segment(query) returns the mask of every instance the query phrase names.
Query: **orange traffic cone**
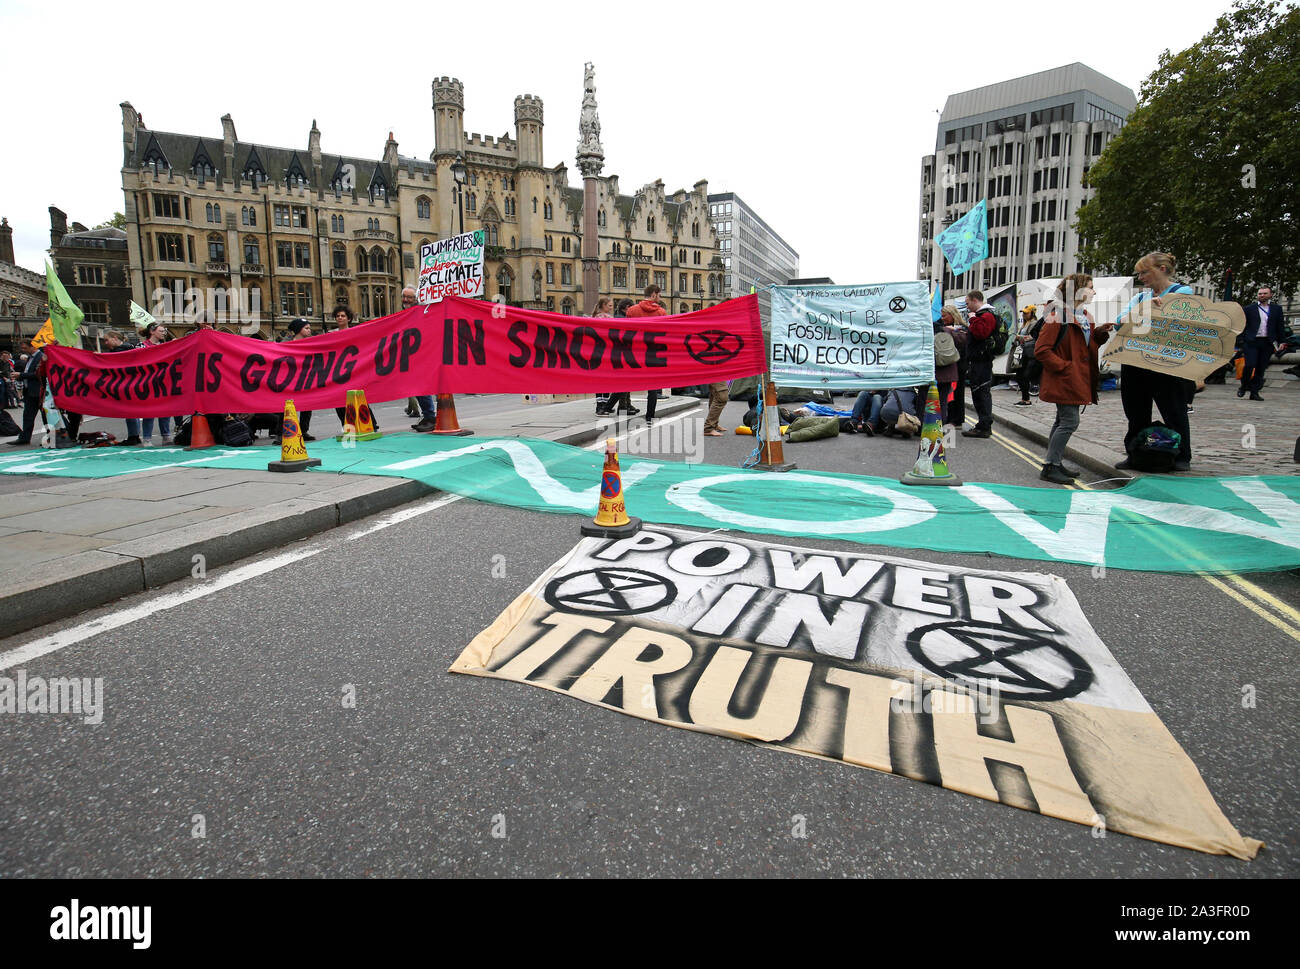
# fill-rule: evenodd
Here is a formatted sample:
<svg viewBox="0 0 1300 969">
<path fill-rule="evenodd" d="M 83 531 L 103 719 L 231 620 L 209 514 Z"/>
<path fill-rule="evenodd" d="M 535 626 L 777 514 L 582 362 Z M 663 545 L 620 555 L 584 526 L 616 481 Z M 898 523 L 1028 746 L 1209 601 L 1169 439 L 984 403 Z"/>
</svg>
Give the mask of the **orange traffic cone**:
<svg viewBox="0 0 1300 969">
<path fill-rule="evenodd" d="M 581 533 L 586 536 L 610 538 L 625 538 L 636 534 L 642 526 L 641 520 L 627 515 L 621 479 L 618 453 L 615 439 L 609 438 L 606 443 L 605 459 L 600 489 L 598 512 L 592 522 L 581 527 Z"/>
<path fill-rule="evenodd" d="M 381 438 L 383 434 L 375 429 L 372 413 L 367 403 L 364 390 L 348 390 L 346 400 L 343 433 L 335 437 L 337 441 L 351 440 L 356 441 L 367 441 Z"/>
<path fill-rule="evenodd" d="M 215 442 L 206 415 L 196 414 L 192 416 L 190 427 L 191 428 L 190 445 L 185 448 L 186 451 L 205 449 L 215 446 Z"/>
<path fill-rule="evenodd" d="M 765 375 L 764 412 L 762 424 L 764 440 L 761 445 L 760 460 L 754 467 L 760 470 L 779 472 L 787 472 L 796 468 L 795 464 L 784 460 L 780 421 L 774 384 Z"/>
<path fill-rule="evenodd" d="M 294 472 L 321 465 L 320 459 L 309 459 L 303 440 L 298 415 L 292 399 L 288 399 L 285 403 L 282 423 L 281 440 L 282 455 L 281 460 L 268 463 L 268 471 L 279 472 Z"/>
<path fill-rule="evenodd" d="M 454 395 L 450 394 L 437 394 L 436 399 L 437 406 L 435 427 L 431 433 L 450 436 L 467 436 L 473 434 L 471 430 L 460 428 L 457 418 Z"/>
</svg>

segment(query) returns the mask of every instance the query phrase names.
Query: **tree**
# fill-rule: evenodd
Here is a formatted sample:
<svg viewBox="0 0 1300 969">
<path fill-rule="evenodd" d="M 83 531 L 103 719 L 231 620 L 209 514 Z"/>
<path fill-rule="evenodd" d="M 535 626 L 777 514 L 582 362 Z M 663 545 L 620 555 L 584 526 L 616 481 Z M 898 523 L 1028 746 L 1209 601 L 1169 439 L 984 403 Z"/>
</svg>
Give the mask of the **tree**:
<svg viewBox="0 0 1300 969">
<path fill-rule="evenodd" d="M 124 214 L 120 212 L 115 212 L 112 218 L 107 221 L 94 226 L 94 229 L 113 228 L 126 229 L 126 220 Z"/>
<path fill-rule="evenodd" d="M 1179 277 L 1196 278 L 1205 273 L 1219 285 L 1229 268 L 1246 296 L 1255 284 L 1270 283 L 1290 299 L 1300 278 L 1297 208 L 1300 203 L 1300 129 L 1296 113 L 1300 100 L 1300 8 L 1279 9 L 1272 0 L 1239 0 L 1197 44 L 1175 55 L 1166 50 L 1142 87 L 1137 108 L 1085 177 L 1096 195 L 1078 210 L 1076 228 L 1085 242 L 1080 253 L 1085 264 L 1127 275 L 1139 257 L 1152 250 L 1172 252 L 1179 261 Z"/>
</svg>

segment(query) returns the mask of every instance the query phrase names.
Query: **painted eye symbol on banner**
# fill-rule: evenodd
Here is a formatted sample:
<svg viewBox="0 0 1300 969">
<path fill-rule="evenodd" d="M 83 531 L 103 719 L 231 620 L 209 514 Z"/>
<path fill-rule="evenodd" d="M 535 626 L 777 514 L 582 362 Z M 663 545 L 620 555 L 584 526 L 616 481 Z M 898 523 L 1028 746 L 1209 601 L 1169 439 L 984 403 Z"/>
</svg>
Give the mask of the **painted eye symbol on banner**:
<svg viewBox="0 0 1300 969">
<path fill-rule="evenodd" d="M 637 569 L 612 567 L 595 569 L 556 578 L 548 584 L 544 592 L 544 599 L 556 610 L 596 615 L 634 615 L 652 611 L 676 599 L 677 589 L 671 581 Z"/>
<path fill-rule="evenodd" d="M 988 690 L 991 680 L 1003 696 L 1043 701 L 1064 699 L 1085 692 L 1094 681 L 1094 672 L 1080 655 L 1062 644 L 1035 633 L 1001 627 L 962 622 L 946 622 L 920 627 L 908 635 L 907 646 L 909 653 L 928 670 L 950 681 L 969 688 Z"/>
<path fill-rule="evenodd" d="M 890 299 L 889 308 L 893 313 L 902 313 L 907 307 L 907 302 L 905 298 L 900 296 Z"/>
<path fill-rule="evenodd" d="M 743 340 L 737 335 L 714 329 L 687 336 L 685 340 L 686 349 L 692 358 L 703 365 L 716 365 L 727 362 L 736 357 L 743 348 Z"/>
</svg>

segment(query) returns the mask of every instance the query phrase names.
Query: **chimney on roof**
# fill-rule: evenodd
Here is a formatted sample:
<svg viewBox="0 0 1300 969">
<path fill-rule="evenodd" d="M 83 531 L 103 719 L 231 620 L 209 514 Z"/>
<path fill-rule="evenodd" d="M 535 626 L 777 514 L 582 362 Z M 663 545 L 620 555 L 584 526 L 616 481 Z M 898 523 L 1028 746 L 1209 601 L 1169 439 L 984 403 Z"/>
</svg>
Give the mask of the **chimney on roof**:
<svg viewBox="0 0 1300 969">
<path fill-rule="evenodd" d="M 224 177 L 228 180 L 233 180 L 235 176 L 235 148 L 237 137 L 232 116 L 228 113 L 222 116 L 223 135 Z"/>
<path fill-rule="evenodd" d="M 6 218 L 0 219 L 0 263 L 15 264 L 15 256 L 12 239 L 12 230 Z"/>
<path fill-rule="evenodd" d="M 398 148 L 398 144 L 394 139 L 393 134 L 390 130 L 383 154 L 383 163 L 393 170 L 396 170 L 399 164 Z"/>
<path fill-rule="evenodd" d="M 61 243 L 62 238 L 67 232 L 67 214 L 54 206 L 50 206 L 48 210 L 50 215 L 51 229 L 50 233 L 51 243 L 51 248 L 57 248 Z"/>
</svg>

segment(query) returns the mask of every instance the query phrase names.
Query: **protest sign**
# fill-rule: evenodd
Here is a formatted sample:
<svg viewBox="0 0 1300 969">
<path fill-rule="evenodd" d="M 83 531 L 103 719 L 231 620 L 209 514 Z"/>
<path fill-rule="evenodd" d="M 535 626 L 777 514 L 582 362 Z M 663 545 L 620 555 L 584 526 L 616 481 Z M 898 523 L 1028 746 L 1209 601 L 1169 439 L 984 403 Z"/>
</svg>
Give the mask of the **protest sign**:
<svg viewBox="0 0 1300 969">
<path fill-rule="evenodd" d="M 1201 380 L 1232 359 L 1236 339 L 1245 327 L 1245 311 L 1236 302 L 1216 302 L 1208 298 L 1185 294 L 1167 294 L 1158 308 L 1149 300 L 1131 305 L 1117 330 L 1103 347 L 1100 359 L 1114 366 L 1120 364 L 1165 373 L 1192 380 Z"/>
<path fill-rule="evenodd" d="M 420 246 L 420 267 L 417 285 L 417 301 L 422 304 L 438 303 L 448 296 L 477 299 L 484 292 L 484 276 L 485 234 L 483 230 L 476 230 Z"/>
<path fill-rule="evenodd" d="M 76 413 L 110 417 L 155 417 L 183 413 L 281 413 L 285 397 L 293 397 L 300 411 L 342 406 L 348 389 L 364 389 L 372 402 L 429 393 L 593 393 L 710 383 L 761 373 L 765 366 L 757 299 L 750 294 L 695 313 L 643 319 L 593 319 L 508 307 L 499 319 L 492 316 L 498 305 L 449 295 L 435 306 L 417 306 L 366 324 L 281 344 L 205 329 L 180 340 L 123 353 L 98 354 L 56 346 L 48 348 L 50 384 L 59 406 Z"/>
<path fill-rule="evenodd" d="M 905 559 L 830 552 L 654 527 L 625 540 L 586 539 L 541 577 L 463 651 L 450 670 L 528 683 L 641 718 L 906 776 L 1045 815 L 1212 853 L 1252 859 L 1262 843 L 1242 837 L 1221 812 L 1193 764 L 1091 627 L 1064 580 L 1054 576 L 940 566 Z"/>
<path fill-rule="evenodd" d="M 770 367 L 774 382 L 823 389 L 887 388 L 927 384 L 934 379 L 933 333 L 929 290 L 922 281 L 847 286 L 802 285 L 772 287 Z"/>
</svg>

